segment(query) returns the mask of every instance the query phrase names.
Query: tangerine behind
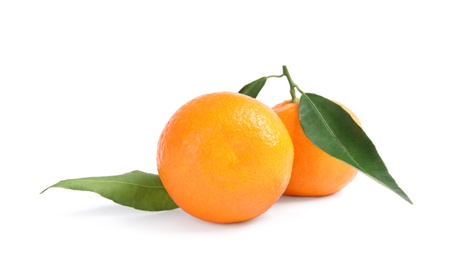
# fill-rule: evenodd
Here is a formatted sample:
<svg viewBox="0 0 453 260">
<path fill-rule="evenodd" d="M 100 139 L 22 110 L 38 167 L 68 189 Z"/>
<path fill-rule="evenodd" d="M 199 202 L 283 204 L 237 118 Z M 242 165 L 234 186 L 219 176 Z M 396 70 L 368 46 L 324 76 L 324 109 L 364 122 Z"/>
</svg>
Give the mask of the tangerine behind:
<svg viewBox="0 0 453 260">
<path fill-rule="evenodd" d="M 224 92 L 203 95 L 190 101 L 177 110 L 165 127 L 159 139 L 157 155 L 158 171 L 165 189 L 178 206 L 191 215 L 204 220 L 217 223 L 229 223 L 245 221 L 260 215 L 269 209 L 279 198 L 286 188 L 290 178 L 294 156 L 292 141 L 284 125 L 273 110 L 259 101 L 243 94 Z"/>
<path fill-rule="evenodd" d="M 353 180 L 358 172 L 355 168 L 344 162 L 331 156 L 313 144 L 304 133 L 299 121 L 298 110 L 299 102 L 291 102 L 287 100 L 273 107 L 273 109 L 281 119 L 285 125 L 292 139 L 294 147 L 294 161 L 292 173 L 290 181 L 284 194 L 294 196 L 324 196 L 333 194 L 341 190 Z M 360 123 L 356 116 L 344 106 L 335 102 L 344 108 L 359 125 Z"/>
</svg>

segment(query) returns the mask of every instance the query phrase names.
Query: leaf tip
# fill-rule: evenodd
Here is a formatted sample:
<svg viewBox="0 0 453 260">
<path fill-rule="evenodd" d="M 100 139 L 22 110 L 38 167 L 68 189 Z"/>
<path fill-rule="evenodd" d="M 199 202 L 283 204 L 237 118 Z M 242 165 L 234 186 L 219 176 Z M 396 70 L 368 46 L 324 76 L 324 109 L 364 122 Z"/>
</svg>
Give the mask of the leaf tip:
<svg viewBox="0 0 453 260">
<path fill-rule="evenodd" d="M 54 187 L 58 187 L 58 185 L 60 182 L 57 183 L 52 185 L 46 188 L 39 193 L 39 194 L 43 194 L 45 192 L 49 189 Z"/>
<path fill-rule="evenodd" d="M 50 188 L 53 186 L 50 186 L 46 188 L 39 193 L 40 194 L 42 194 Z"/>
<path fill-rule="evenodd" d="M 406 195 L 403 199 L 405 199 L 409 204 L 413 205 L 413 203 L 411 199 Z"/>
</svg>

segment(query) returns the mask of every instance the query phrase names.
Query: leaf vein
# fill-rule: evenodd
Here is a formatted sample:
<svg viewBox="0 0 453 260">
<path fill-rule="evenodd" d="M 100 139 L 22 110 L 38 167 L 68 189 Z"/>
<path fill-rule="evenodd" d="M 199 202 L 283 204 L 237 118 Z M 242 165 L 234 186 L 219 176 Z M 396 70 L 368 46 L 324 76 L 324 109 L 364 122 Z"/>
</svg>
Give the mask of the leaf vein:
<svg viewBox="0 0 453 260">
<path fill-rule="evenodd" d="M 355 159 L 349 152 L 338 137 L 336 135 L 322 115 L 322 114 L 312 100 L 305 94 L 306 97 L 310 105 L 311 105 L 323 124 L 334 139 L 339 145 L 341 148 L 354 163 L 356 163 L 357 167 L 362 171 L 364 171 L 364 170 L 360 163 L 355 160 Z"/>
<path fill-rule="evenodd" d="M 163 189 L 165 187 L 161 186 L 157 186 L 143 185 L 130 182 L 126 182 L 110 180 L 94 180 L 90 179 L 92 180 L 76 180 L 78 181 L 70 180 L 63 181 L 60 183 L 67 182 L 92 182 L 107 183 L 111 183 L 128 185 L 141 187 L 146 188 L 159 188 Z"/>
</svg>

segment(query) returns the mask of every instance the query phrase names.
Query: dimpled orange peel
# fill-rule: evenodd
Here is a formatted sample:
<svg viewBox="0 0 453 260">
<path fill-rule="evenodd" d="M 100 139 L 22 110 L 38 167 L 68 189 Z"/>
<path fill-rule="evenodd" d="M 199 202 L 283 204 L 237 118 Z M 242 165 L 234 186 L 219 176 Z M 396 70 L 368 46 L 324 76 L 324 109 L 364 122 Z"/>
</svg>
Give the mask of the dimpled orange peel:
<svg viewBox="0 0 453 260">
<path fill-rule="evenodd" d="M 290 178 L 294 156 L 294 152 L 291 138 L 283 123 L 272 109 L 257 100 L 242 94 L 226 92 L 219 92 L 202 95 L 190 101 L 179 108 L 166 125 L 159 139 L 157 155 L 158 173 L 166 190 L 179 207 L 191 215 L 206 221 L 218 223 L 230 223 L 246 221 L 264 213 L 277 201 L 285 190 Z"/>
</svg>

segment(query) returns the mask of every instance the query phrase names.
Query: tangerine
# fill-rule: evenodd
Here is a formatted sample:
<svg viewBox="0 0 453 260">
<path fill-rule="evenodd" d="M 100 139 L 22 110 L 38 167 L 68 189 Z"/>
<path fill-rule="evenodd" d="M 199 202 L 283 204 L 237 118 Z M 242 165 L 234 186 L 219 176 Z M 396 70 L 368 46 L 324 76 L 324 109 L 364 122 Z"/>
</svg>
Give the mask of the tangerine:
<svg viewBox="0 0 453 260">
<path fill-rule="evenodd" d="M 333 194 L 339 191 L 349 184 L 355 177 L 357 173 L 357 169 L 342 161 L 331 156 L 313 144 L 304 133 L 299 121 L 298 110 L 298 102 L 292 102 L 288 100 L 273 107 L 273 109 L 284 123 L 292 139 L 294 147 L 294 162 L 290 181 L 283 195 L 300 196 L 324 196 Z M 360 124 L 359 120 L 351 111 L 341 104 L 337 102 L 335 102 L 349 113 L 356 123 Z"/>
<path fill-rule="evenodd" d="M 226 92 L 203 94 L 180 107 L 165 126 L 159 140 L 157 155 L 158 172 L 165 188 L 171 197 L 180 208 L 191 215 L 206 221 L 218 223 L 228 223 L 241 222 L 257 217 L 266 211 L 278 200 L 285 190 L 290 178 L 294 156 L 294 152 L 291 138 L 283 123 L 272 109 L 257 100 L 242 94 Z"/>
</svg>

